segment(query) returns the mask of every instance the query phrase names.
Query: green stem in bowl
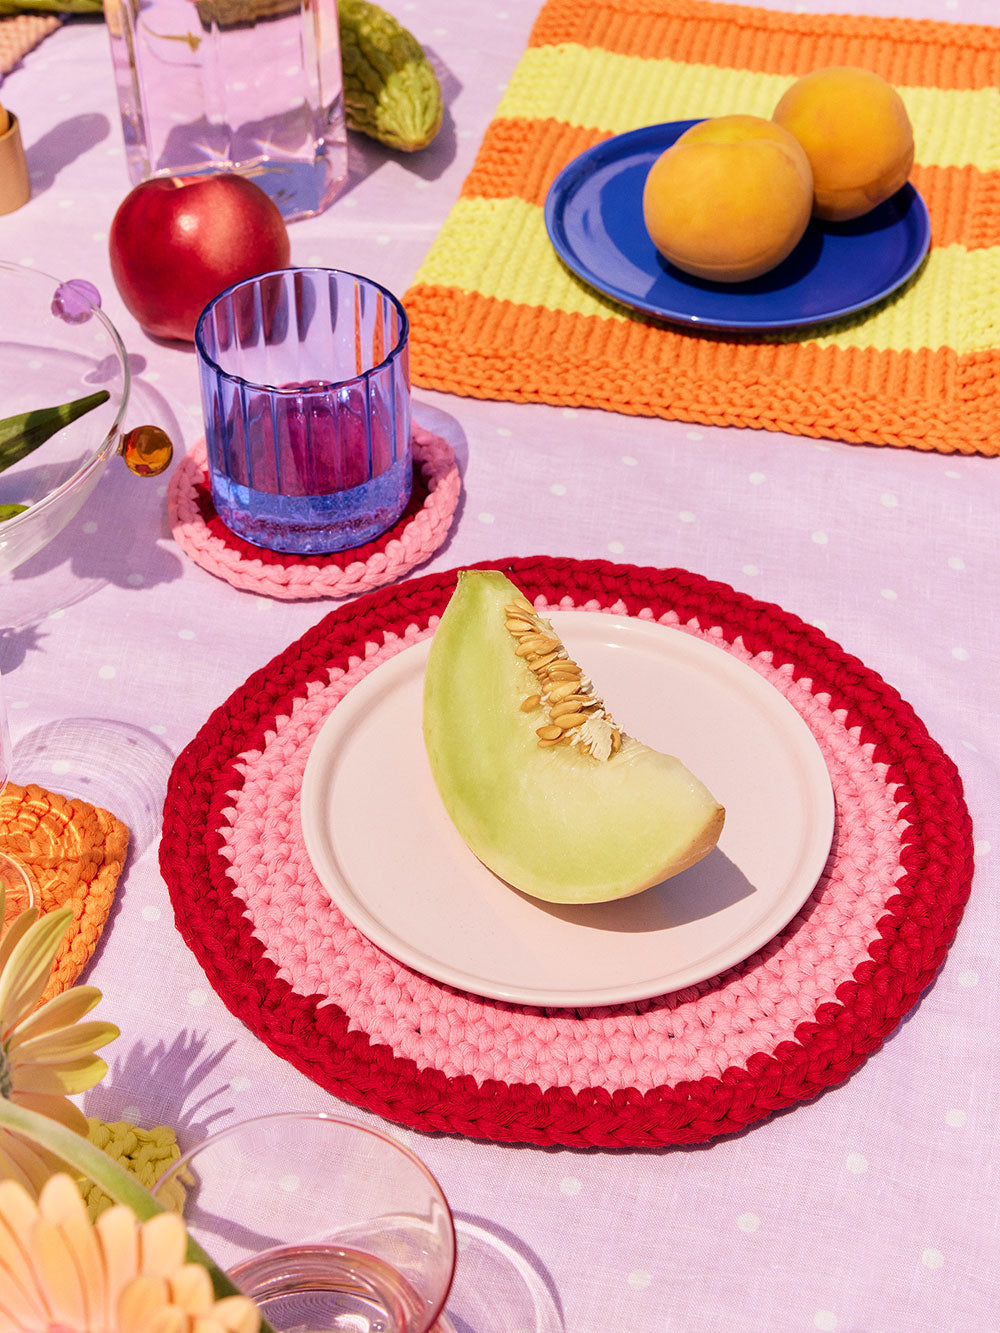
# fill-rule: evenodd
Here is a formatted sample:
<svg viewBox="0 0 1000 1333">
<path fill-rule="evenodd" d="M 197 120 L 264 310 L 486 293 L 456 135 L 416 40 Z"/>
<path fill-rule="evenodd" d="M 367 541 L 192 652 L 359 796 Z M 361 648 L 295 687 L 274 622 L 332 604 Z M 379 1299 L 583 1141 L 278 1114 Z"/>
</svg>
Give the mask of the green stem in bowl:
<svg viewBox="0 0 1000 1333">
<path fill-rule="evenodd" d="M 167 1210 L 131 1174 L 93 1143 L 56 1121 L 0 1096 L 0 1127 L 28 1140 L 63 1160 L 79 1174 L 88 1177 L 116 1202 L 129 1208 L 141 1222 Z M 242 1294 L 240 1290 L 211 1259 L 192 1237 L 188 1235 L 187 1259 L 208 1268 L 216 1298 Z M 259 1333 L 276 1333 L 271 1325 L 262 1319 Z"/>
<path fill-rule="evenodd" d="M 0 420 L 0 472 L 29 454 L 64 427 L 107 401 L 111 394 L 106 390 L 101 390 L 93 394 L 54 407 L 39 409 Z"/>
<path fill-rule="evenodd" d="M 21 504 L 0 504 L 0 523 L 14 517 L 18 514 L 26 510 L 28 506 Z"/>
</svg>

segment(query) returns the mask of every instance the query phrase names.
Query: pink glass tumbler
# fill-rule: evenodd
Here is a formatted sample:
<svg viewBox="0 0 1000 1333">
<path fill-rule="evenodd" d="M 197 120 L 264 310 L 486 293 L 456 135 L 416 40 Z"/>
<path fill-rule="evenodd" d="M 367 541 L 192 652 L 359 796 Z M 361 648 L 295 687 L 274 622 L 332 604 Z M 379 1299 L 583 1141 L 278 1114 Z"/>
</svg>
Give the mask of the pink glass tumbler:
<svg viewBox="0 0 1000 1333">
<path fill-rule="evenodd" d="M 407 315 L 397 298 L 372 280 L 342 271 L 318 268 L 295 268 L 263 274 L 226 289 L 203 311 L 195 335 L 201 385 L 212 498 L 220 520 L 238 536 L 255 545 L 282 553 L 329 553 L 363 545 L 393 526 L 409 502 L 412 480 Z"/>
</svg>

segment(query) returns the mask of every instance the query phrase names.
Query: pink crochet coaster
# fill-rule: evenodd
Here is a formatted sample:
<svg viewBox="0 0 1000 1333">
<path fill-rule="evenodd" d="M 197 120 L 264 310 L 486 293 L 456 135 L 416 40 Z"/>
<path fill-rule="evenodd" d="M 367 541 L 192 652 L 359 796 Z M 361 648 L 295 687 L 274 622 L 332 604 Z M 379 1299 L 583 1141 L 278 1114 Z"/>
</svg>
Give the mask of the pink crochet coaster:
<svg viewBox="0 0 1000 1333">
<path fill-rule="evenodd" d="M 305 556 L 268 551 L 242 540 L 222 523 L 213 505 L 208 477 L 205 441 L 200 439 L 174 468 L 168 488 L 169 519 L 176 542 L 197 564 L 236 587 L 278 599 L 293 600 L 352 597 L 397 580 L 431 557 L 448 536 L 461 491 L 461 479 L 454 453 L 445 440 L 416 425 L 412 430 L 413 488 L 407 508 L 393 527 L 368 544 L 332 554 Z"/>
<path fill-rule="evenodd" d="M 312 869 L 302 838 L 298 797 L 311 745 L 328 714 L 364 676 L 405 647 L 430 635 L 455 585 L 456 571 L 426 575 L 338 607 L 243 686 L 213 714 L 174 765 L 165 806 L 160 861 L 180 930 L 226 1005 L 267 1045 L 336 1096 L 414 1128 L 508 1141 L 579 1146 L 652 1146 L 700 1141 L 735 1131 L 842 1081 L 878 1047 L 932 981 L 958 926 L 972 875 L 971 825 L 957 772 L 910 707 L 875 673 L 795 616 L 689 572 L 537 557 L 497 562 L 537 605 L 634 616 L 709 640 L 756 670 L 798 710 L 823 752 L 836 798 L 836 836 L 825 871 L 802 909 L 784 930 L 748 960 L 705 982 L 651 1000 L 582 1009 L 534 1009 L 463 993 L 408 969 L 368 941 L 334 906 Z"/>
</svg>

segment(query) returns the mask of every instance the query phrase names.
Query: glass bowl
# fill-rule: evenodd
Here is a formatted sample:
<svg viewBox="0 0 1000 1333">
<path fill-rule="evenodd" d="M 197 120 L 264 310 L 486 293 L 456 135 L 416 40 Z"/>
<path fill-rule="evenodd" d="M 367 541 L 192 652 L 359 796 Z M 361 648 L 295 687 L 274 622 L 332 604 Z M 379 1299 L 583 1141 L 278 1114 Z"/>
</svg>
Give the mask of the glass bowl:
<svg viewBox="0 0 1000 1333">
<path fill-rule="evenodd" d="M 40 550 L 70 521 L 93 490 L 108 462 L 121 446 L 121 428 L 129 397 L 130 375 L 127 356 L 120 336 L 105 314 L 87 300 L 87 284 L 65 283 L 47 273 L 0 261 L 0 419 L 55 406 L 105 390 L 108 400 L 55 433 L 33 452 L 0 472 L 0 505 L 28 505 L 24 511 L 0 523 L 0 577 Z"/>
</svg>

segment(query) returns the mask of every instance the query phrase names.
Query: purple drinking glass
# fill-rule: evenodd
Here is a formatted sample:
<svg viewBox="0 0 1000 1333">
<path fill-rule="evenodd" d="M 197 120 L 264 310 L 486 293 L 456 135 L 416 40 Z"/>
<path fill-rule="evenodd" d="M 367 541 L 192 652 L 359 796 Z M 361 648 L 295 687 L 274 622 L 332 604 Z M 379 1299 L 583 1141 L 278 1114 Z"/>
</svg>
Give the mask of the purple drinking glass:
<svg viewBox="0 0 1000 1333">
<path fill-rule="evenodd" d="M 258 546 L 291 554 L 329 553 L 362 545 L 392 527 L 409 502 L 412 479 L 407 315 L 396 297 L 372 280 L 340 270 L 295 268 L 263 274 L 230 287 L 211 302 L 199 320 L 195 337 L 199 365 L 212 498 L 220 518 L 235 534 Z"/>
</svg>

